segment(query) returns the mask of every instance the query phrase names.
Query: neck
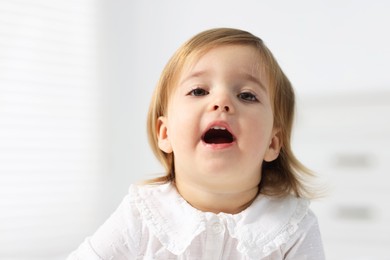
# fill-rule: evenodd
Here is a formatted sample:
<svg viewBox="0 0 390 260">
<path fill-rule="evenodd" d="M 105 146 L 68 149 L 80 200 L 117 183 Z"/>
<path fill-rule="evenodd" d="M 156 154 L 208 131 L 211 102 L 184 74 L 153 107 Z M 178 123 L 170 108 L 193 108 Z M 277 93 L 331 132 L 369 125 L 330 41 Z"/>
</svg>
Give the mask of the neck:
<svg viewBox="0 0 390 260">
<path fill-rule="evenodd" d="M 195 208 L 204 212 L 212 212 L 217 214 L 221 212 L 232 214 L 236 214 L 244 210 L 251 205 L 251 204 L 257 196 L 258 192 L 258 188 L 257 186 L 250 188 L 246 190 L 233 192 L 217 192 L 193 185 L 187 185 L 184 183 L 176 183 L 176 187 L 181 196 L 191 205 Z"/>
</svg>

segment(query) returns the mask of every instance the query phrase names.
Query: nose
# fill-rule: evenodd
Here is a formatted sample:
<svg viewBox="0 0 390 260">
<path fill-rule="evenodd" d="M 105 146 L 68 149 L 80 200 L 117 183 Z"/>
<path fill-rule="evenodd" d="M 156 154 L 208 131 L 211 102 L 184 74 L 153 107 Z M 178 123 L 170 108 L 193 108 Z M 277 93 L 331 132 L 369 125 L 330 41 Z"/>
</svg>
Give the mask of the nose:
<svg viewBox="0 0 390 260">
<path fill-rule="evenodd" d="M 228 105 L 221 106 L 219 105 L 214 105 L 214 110 L 220 110 L 224 112 L 229 112 L 230 108 Z"/>
<path fill-rule="evenodd" d="M 230 93 L 223 93 L 219 92 L 221 93 L 215 93 L 215 99 L 212 101 L 211 106 L 212 104 L 211 110 L 216 111 L 228 113 L 232 113 L 234 112 L 234 108 L 232 98 L 230 95 Z"/>
</svg>

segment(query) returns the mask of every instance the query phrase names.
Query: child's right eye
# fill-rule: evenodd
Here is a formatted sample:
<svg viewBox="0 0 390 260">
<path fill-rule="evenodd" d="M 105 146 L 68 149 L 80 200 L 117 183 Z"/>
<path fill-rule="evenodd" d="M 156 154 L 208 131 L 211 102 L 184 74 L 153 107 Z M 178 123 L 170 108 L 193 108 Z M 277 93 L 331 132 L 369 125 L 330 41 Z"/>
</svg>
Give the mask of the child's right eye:
<svg viewBox="0 0 390 260">
<path fill-rule="evenodd" d="M 209 92 L 201 88 L 194 88 L 196 89 L 192 89 L 187 95 L 196 96 L 203 96 L 209 94 Z"/>
</svg>

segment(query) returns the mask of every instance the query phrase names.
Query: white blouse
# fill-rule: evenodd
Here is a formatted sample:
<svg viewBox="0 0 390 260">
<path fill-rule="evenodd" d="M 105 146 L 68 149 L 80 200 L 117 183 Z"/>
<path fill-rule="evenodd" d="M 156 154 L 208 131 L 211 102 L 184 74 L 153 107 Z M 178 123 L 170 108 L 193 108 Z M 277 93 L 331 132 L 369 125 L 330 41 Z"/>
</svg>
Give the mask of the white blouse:
<svg viewBox="0 0 390 260">
<path fill-rule="evenodd" d="M 173 184 L 168 184 L 158 185 L 131 186 L 127 195 L 118 208 L 93 236 L 86 239 L 75 252 L 68 256 L 68 260 L 80 259 L 85 260 L 160 259 L 208 259 L 212 260 L 223 259 L 237 260 L 242 259 L 300 259 L 320 260 L 325 259 L 317 219 L 309 208 L 309 200 L 289 196 L 282 198 L 276 198 L 260 195 L 255 200 L 246 210 L 236 214 L 202 212 L 189 205 L 179 194 Z"/>
</svg>

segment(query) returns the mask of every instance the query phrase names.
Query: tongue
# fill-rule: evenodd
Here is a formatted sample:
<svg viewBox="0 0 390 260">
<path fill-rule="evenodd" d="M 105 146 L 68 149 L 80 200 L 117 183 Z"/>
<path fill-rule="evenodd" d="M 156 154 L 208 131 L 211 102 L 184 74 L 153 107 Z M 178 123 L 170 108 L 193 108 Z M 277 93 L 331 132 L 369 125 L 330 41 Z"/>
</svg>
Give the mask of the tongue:
<svg viewBox="0 0 390 260">
<path fill-rule="evenodd" d="M 231 141 L 229 139 L 221 137 L 216 137 L 218 138 L 212 138 L 209 143 L 219 144 L 226 143 L 231 143 Z"/>
</svg>

